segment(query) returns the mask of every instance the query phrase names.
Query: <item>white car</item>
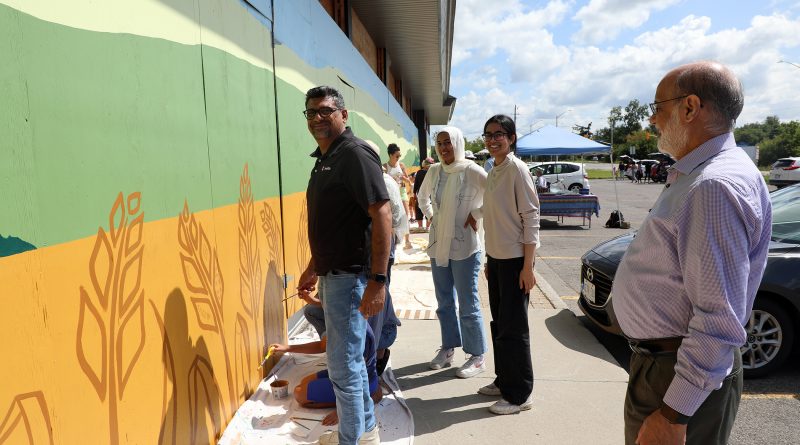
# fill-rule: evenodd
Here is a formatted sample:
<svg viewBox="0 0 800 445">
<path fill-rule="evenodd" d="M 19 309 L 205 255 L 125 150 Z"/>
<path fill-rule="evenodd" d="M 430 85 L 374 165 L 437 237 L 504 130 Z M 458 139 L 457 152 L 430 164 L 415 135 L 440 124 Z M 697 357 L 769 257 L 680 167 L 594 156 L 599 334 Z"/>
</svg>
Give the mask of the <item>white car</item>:
<svg viewBox="0 0 800 445">
<path fill-rule="evenodd" d="M 558 183 L 564 188 L 577 193 L 582 189 L 590 189 L 589 178 L 581 164 L 568 162 L 544 162 L 542 163 L 532 163 L 528 164 L 531 173 L 535 178 L 534 168 L 538 168 L 543 170 L 543 176 L 550 185 Z"/>
<path fill-rule="evenodd" d="M 800 182 L 800 157 L 789 157 L 779 159 L 772 165 L 769 176 L 769 184 L 777 186 L 778 188 Z"/>
</svg>

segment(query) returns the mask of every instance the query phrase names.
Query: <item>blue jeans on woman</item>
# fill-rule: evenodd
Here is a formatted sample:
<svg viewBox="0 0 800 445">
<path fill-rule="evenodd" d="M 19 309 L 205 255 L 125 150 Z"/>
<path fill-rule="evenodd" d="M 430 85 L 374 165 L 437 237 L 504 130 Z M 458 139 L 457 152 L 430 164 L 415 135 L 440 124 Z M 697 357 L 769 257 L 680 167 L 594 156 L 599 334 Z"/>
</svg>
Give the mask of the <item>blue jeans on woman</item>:
<svg viewBox="0 0 800 445">
<path fill-rule="evenodd" d="M 478 251 L 466 259 L 460 260 L 449 260 L 448 265 L 444 267 L 437 266 L 435 258 L 431 258 L 432 273 L 438 307 L 436 312 L 439 320 L 442 342 L 442 348 L 447 349 L 463 346 L 465 352 L 472 355 L 481 355 L 486 352 L 487 346 L 478 292 L 478 276 L 480 268 L 481 251 Z M 456 310 L 456 296 L 459 304 Z"/>
<path fill-rule="evenodd" d="M 366 274 L 338 274 L 330 273 L 319 277 L 319 294 L 324 310 L 327 339 L 327 362 L 330 380 L 332 381 L 336 398 L 336 408 L 339 419 L 339 440 L 341 444 L 356 444 L 362 434 L 376 427 L 373 402 L 370 396 L 368 376 L 363 354 L 366 336 L 366 320 L 358 310 L 366 285 Z"/>
</svg>

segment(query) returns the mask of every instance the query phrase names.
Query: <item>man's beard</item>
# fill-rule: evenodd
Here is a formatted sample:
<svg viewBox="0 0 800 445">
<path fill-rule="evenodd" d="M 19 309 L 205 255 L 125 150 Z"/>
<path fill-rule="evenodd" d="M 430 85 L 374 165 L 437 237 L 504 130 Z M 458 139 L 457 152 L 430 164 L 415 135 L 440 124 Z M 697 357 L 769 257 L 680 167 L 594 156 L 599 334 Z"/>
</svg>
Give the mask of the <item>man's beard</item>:
<svg viewBox="0 0 800 445">
<path fill-rule="evenodd" d="M 674 107 L 669 120 L 663 130 L 660 130 L 660 135 L 658 140 L 657 147 L 660 152 L 669 154 L 673 157 L 676 158 L 686 150 L 686 145 L 688 141 L 688 133 L 685 128 L 680 125 L 678 115 L 680 111 L 680 107 Z"/>
</svg>

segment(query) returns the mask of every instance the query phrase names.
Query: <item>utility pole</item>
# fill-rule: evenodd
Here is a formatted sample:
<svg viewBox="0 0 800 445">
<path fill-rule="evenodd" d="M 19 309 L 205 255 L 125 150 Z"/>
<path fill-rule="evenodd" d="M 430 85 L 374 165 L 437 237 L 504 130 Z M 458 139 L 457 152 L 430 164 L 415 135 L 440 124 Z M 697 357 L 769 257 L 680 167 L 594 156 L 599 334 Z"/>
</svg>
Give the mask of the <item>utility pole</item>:
<svg viewBox="0 0 800 445">
<path fill-rule="evenodd" d="M 514 115 L 513 119 L 516 127 L 517 116 L 517 112 L 518 108 L 516 104 L 514 106 Z"/>
</svg>

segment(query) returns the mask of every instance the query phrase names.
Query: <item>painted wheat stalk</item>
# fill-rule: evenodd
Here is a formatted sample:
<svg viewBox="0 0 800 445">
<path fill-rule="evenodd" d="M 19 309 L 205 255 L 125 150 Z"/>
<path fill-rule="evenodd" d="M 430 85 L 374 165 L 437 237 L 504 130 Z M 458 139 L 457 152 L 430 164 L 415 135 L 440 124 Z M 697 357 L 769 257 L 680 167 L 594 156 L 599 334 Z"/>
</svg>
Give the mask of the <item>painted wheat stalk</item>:
<svg viewBox="0 0 800 445">
<path fill-rule="evenodd" d="M 0 425 L 0 444 L 13 443 L 23 443 L 18 440 L 27 439 L 28 444 L 33 445 L 54 443 L 52 426 L 44 394 L 40 391 L 16 395 Z M 20 429 L 24 429 L 23 433 L 19 433 Z M 24 438 L 21 437 L 24 432 Z"/>
<path fill-rule="evenodd" d="M 262 285 L 260 255 L 257 236 L 254 205 L 250 177 L 247 163 L 245 165 L 240 181 L 240 195 L 238 204 L 240 284 L 240 299 L 245 313 L 249 319 L 237 313 L 236 338 L 237 394 L 241 397 L 246 399 L 251 395 L 250 374 L 255 368 L 252 361 L 260 359 L 258 356 L 264 346 L 258 339 L 263 337 L 259 336 L 259 327 L 262 323 Z M 257 343 L 255 348 L 250 349 L 250 331 L 247 324 L 252 324 L 253 333 Z"/>
<path fill-rule="evenodd" d="M 282 235 L 281 226 L 275 213 L 269 203 L 264 201 L 260 212 L 262 227 L 265 236 L 267 252 L 266 250 L 267 268 L 264 281 L 263 302 L 265 307 L 264 324 L 264 344 L 283 341 L 285 334 L 284 324 L 288 310 L 288 302 L 285 296 L 283 269 Z"/>
<path fill-rule="evenodd" d="M 216 249 L 213 249 L 203 228 L 196 220 L 194 215 L 190 212 L 186 201 L 179 218 L 178 237 L 181 250 L 180 255 L 181 264 L 187 289 L 193 294 L 190 299 L 194 308 L 198 324 L 202 330 L 215 333 L 219 339 L 223 352 L 227 378 L 228 399 L 222 405 L 224 419 L 230 418 L 228 409 L 234 405 L 237 399 L 234 387 L 230 356 L 225 336 L 223 307 L 224 283 Z M 213 372 L 209 362 L 208 370 L 201 373 L 206 384 L 208 379 L 213 379 Z M 192 385 L 190 391 L 198 388 Z"/>
<path fill-rule="evenodd" d="M 78 326 L 76 338 L 76 353 L 79 364 L 101 400 L 107 402 L 109 414 L 109 444 L 119 443 L 119 429 L 118 406 L 123 397 L 126 386 L 144 346 L 145 340 L 144 317 L 144 291 L 141 287 L 143 248 L 142 240 L 144 214 L 140 211 L 141 195 L 137 191 L 125 197 L 119 193 L 109 214 L 109 231 L 99 228 L 89 260 L 90 291 L 81 286 Z"/>
</svg>

